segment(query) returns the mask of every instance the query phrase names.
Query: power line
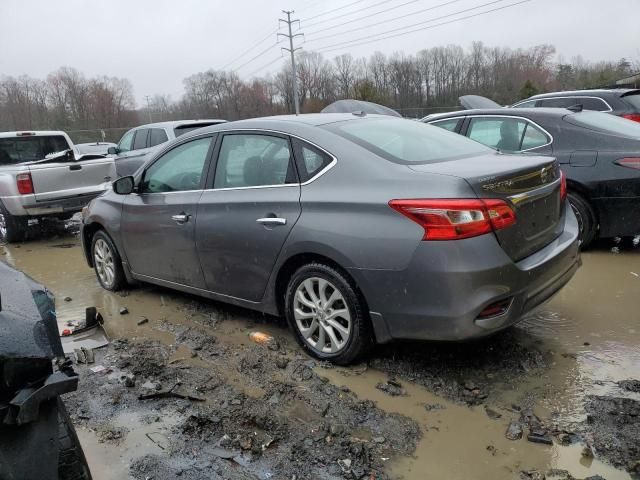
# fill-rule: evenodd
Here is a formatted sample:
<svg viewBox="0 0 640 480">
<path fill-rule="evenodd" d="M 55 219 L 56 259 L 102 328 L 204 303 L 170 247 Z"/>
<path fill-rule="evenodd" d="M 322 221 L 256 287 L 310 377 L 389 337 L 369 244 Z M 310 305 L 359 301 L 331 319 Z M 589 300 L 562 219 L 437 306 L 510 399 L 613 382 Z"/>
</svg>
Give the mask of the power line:
<svg viewBox="0 0 640 480">
<path fill-rule="evenodd" d="M 351 29 L 349 32 L 338 33 L 308 40 L 311 42 L 343 34 L 365 29 L 404 18 L 420 14 L 425 12 L 430 11 L 462 1 L 463 0 L 451 0 L 425 9 L 424 9 L 388 19 L 375 23 Z M 419 0 L 413 0 L 413 1 L 394 7 L 362 17 L 344 22 L 343 23 L 321 29 L 314 32 L 310 32 L 310 34 L 314 34 L 329 30 L 352 23 L 377 15 L 381 13 L 385 13 L 395 8 L 401 7 Z"/>
<path fill-rule="evenodd" d="M 333 51 L 348 46 L 354 47 L 378 41 L 397 37 L 429 29 L 467 19 L 483 15 L 515 6 L 532 1 L 533 0 L 522 0 L 515 3 L 492 9 L 434 25 L 428 27 L 424 27 L 402 32 L 405 29 L 457 15 L 461 13 L 497 3 L 506 0 L 495 0 L 479 6 L 453 13 L 436 18 L 414 24 L 370 35 L 347 41 L 340 42 L 330 45 L 322 46 L 314 50 L 319 52 L 324 51 Z M 378 38 L 374 37 L 400 31 L 399 33 Z"/>
<path fill-rule="evenodd" d="M 347 16 L 377 7 L 385 3 L 389 3 L 389 0 L 382 0 L 381 2 L 375 3 L 372 5 L 368 5 L 365 7 L 359 8 L 350 12 L 340 14 L 334 17 L 326 18 L 310 24 L 304 23 L 307 20 L 301 20 L 304 24 L 305 28 L 314 27 L 317 25 L 321 25 L 324 23 L 330 22 Z M 413 0 L 410 3 L 416 2 L 420 0 Z M 326 13 L 334 13 L 332 11 Z M 343 8 L 345 8 L 350 5 L 348 5 Z"/>
<path fill-rule="evenodd" d="M 274 29 L 276 30 L 271 31 L 268 35 L 263 38 L 232 60 L 223 66 L 221 69 L 224 70 L 231 65 L 259 46 L 278 32 L 279 28 Z"/>
<path fill-rule="evenodd" d="M 234 69 L 232 70 L 237 72 L 245 66 L 261 57 L 261 56 L 270 51 L 273 47 L 277 46 L 278 42 L 275 43 L 271 45 L 270 45 L 266 48 L 257 54 L 253 57 Z"/>
<path fill-rule="evenodd" d="M 265 64 L 258 68 L 253 71 L 245 77 L 250 78 L 259 72 L 283 59 L 284 58 L 282 55 L 278 57 Z"/>
<path fill-rule="evenodd" d="M 365 0 L 357 0 L 353 2 L 343 6 L 327 11 L 305 19 L 302 19 L 301 22 L 305 22 L 334 12 L 345 9 L 353 5 L 360 3 L 361 3 Z"/>
</svg>

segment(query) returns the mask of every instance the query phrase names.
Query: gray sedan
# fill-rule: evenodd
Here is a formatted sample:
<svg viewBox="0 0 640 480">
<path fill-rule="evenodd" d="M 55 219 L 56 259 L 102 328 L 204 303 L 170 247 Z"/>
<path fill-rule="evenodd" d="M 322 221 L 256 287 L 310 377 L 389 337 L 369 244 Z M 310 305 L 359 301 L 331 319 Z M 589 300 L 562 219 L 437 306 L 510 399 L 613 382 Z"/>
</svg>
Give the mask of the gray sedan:
<svg viewBox="0 0 640 480">
<path fill-rule="evenodd" d="M 104 289 L 117 290 L 134 281 L 143 281 L 286 317 L 300 344 L 313 356 L 349 364 L 373 344 L 399 339 L 461 340 L 489 335 L 516 323 L 524 314 L 548 299 L 569 281 L 580 264 L 577 221 L 566 201 L 566 184 L 554 158 L 539 156 L 510 157 L 443 129 L 408 120 L 360 113 L 288 116 L 240 121 L 197 130 L 163 146 L 134 177 L 121 177 L 110 192 L 93 201 L 83 213 L 82 239 L 87 259 Z"/>
</svg>

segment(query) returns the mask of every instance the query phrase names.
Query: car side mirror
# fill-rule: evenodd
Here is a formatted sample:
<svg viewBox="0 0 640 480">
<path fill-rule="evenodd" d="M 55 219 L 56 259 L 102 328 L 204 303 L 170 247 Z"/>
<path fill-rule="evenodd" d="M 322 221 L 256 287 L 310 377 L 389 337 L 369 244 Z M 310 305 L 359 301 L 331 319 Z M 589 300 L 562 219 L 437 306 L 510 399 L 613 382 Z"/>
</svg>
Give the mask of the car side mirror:
<svg viewBox="0 0 640 480">
<path fill-rule="evenodd" d="M 113 183 L 113 190 L 116 194 L 123 195 L 128 195 L 134 192 L 135 186 L 135 182 L 134 177 L 130 176 L 126 176 L 120 178 Z"/>
<path fill-rule="evenodd" d="M 117 153 L 119 152 L 117 147 L 109 147 L 107 150 L 107 154 L 115 155 L 119 154 Z"/>
</svg>

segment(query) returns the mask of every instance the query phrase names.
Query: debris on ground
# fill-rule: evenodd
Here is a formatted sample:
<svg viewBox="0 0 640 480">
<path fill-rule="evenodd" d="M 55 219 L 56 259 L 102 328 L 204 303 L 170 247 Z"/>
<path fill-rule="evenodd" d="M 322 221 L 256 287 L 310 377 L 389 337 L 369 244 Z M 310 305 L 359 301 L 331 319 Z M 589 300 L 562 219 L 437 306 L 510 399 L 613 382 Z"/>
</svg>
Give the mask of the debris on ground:
<svg viewBox="0 0 640 480">
<path fill-rule="evenodd" d="M 267 346 L 271 350 L 276 351 L 280 349 L 280 346 L 276 339 L 272 336 L 263 332 L 253 331 L 248 334 L 249 338 L 255 343 Z"/>
<path fill-rule="evenodd" d="M 407 395 L 406 391 L 399 382 L 393 379 L 390 379 L 386 382 L 376 384 L 376 388 L 392 396 L 405 396 Z"/>
<path fill-rule="evenodd" d="M 636 393 L 640 393 L 640 380 L 630 379 L 628 380 L 623 380 L 618 382 L 618 386 L 622 389 L 626 391 Z"/>
<path fill-rule="evenodd" d="M 121 307 L 119 310 L 120 315 L 125 315 L 129 313 L 129 311 L 127 307 Z"/>
<path fill-rule="evenodd" d="M 523 434 L 523 427 L 519 422 L 513 421 L 509 425 L 505 433 L 505 437 L 510 440 L 518 440 L 522 438 Z"/>
<path fill-rule="evenodd" d="M 138 321 L 137 324 L 139 326 L 143 325 L 149 322 L 149 319 L 145 317 L 144 317 Z"/>
</svg>

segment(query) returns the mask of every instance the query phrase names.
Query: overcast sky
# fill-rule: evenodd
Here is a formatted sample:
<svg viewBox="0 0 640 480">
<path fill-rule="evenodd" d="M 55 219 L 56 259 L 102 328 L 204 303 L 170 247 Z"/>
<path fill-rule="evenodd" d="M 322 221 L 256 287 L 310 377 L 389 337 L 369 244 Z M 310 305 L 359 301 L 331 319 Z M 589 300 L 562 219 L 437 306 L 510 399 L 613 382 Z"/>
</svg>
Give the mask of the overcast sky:
<svg viewBox="0 0 640 480">
<path fill-rule="evenodd" d="M 157 93 L 169 94 L 175 99 L 182 94 L 182 80 L 191 74 L 213 68 L 218 69 L 235 60 L 229 68 L 239 68 L 238 73 L 243 79 L 279 56 L 275 32 L 282 9 L 296 9 L 294 17 L 302 19 L 301 32 L 308 32 L 304 48 L 311 50 L 392 30 L 399 34 L 408 25 L 435 20 L 410 29 L 425 27 L 514 3 L 520 0 L 503 0 L 463 13 L 456 13 L 486 4 L 491 0 L 386 0 L 232 0 L 0 0 L 0 76 L 25 74 L 41 78 L 62 66 L 74 67 L 88 76 L 103 75 L 126 77 L 132 81 L 137 99 Z M 324 53 L 329 58 L 348 51 L 355 56 L 367 56 L 377 50 L 387 53 L 398 51 L 412 54 L 423 48 L 456 43 L 466 48 L 474 41 L 479 40 L 490 46 L 527 47 L 543 43 L 555 44 L 558 52 L 567 59 L 580 55 L 589 60 L 640 59 L 640 34 L 638 28 L 640 0 L 531 0 L 526 3 L 484 15 L 361 46 L 342 46 L 337 50 Z M 256 73 L 262 76 L 282 66 L 282 60 Z M 238 56 L 264 38 L 264 42 L 242 58 Z M 396 6 L 400 7 L 365 19 L 359 18 Z M 351 20 L 349 24 L 313 34 L 317 31 Z M 243 67 L 238 67 L 266 49 L 269 50 Z M 412 14 L 445 3 L 450 3 L 425 12 Z M 380 22 L 387 23 L 365 29 L 361 27 Z M 408 15 L 404 19 L 391 20 L 402 15 Z"/>
</svg>

